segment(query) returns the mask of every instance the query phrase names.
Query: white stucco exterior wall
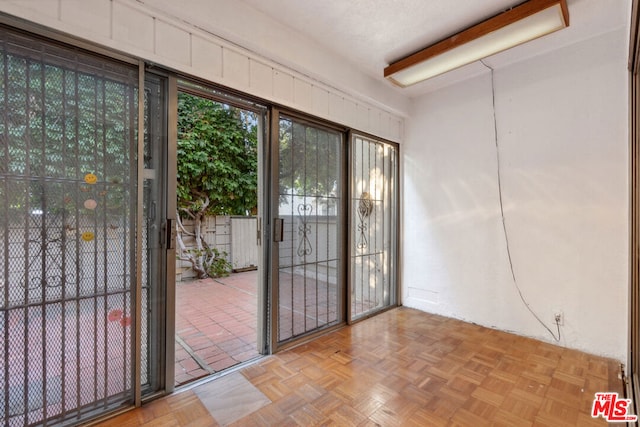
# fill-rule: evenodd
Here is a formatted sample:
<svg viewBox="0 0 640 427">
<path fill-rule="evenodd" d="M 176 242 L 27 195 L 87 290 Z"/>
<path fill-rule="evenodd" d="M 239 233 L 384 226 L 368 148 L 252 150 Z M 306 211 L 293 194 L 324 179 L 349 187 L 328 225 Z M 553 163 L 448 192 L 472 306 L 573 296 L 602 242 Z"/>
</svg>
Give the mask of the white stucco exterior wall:
<svg viewBox="0 0 640 427">
<path fill-rule="evenodd" d="M 620 29 L 495 71 L 495 107 L 505 221 L 516 280 L 530 306 L 549 327 L 554 327 L 553 313 L 561 309 L 565 318 L 560 345 L 626 361 L 628 322 L 628 77 L 626 66 L 628 32 Z M 491 73 L 486 74 L 416 99 L 403 150 L 404 178 L 403 301 L 405 305 L 552 342 L 552 337 L 527 310 L 517 293 L 510 271 L 500 211 L 492 99 Z"/>
</svg>

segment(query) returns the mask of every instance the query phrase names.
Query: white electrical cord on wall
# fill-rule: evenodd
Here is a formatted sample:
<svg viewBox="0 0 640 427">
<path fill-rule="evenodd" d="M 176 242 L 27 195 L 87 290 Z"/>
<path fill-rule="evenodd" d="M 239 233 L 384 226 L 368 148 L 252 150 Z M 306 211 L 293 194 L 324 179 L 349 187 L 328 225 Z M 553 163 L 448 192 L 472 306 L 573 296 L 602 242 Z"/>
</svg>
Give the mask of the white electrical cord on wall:
<svg viewBox="0 0 640 427">
<path fill-rule="evenodd" d="M 507 256 L 509 263 L 513 283 L 524 305 L 533 316 L 551 335 L 556 342 L 559 342 L 561 337 L 560 332 L 560 322 L 556 318 L 557 335 L 547 326 L 533 310 L 525 299 L 517 281 L 513 265 L 505 219 L 502 191 L 500 159 L 500 155 L 498 139 L 497 124 L 495 101 L 495 92 L 494 69 L 486 64 L 483 60 L 479 60 L 483 65 L 490 70 L 491 76 L 492 104 L 496 153 L 497 167 L 497 177 L 499 201 L 502 225 L 505 241 Z"/>
</svg>

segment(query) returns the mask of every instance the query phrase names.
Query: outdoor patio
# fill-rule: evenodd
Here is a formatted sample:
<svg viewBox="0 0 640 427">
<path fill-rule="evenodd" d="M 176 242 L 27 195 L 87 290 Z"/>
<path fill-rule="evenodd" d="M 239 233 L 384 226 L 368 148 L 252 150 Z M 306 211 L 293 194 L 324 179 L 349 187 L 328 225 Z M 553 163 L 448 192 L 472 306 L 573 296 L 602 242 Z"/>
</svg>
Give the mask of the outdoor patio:
<svg viewBox="0 0 640 427">
<path fill-rule="evenodd" d="M 257 348 L 257 291 L 258 271 L 233 273 L 229 277 L 177 282 L 176 289 L 176 346 L 175 385 L 181 385 L 231 367 L 259 356 Z M 338 292 L 335 281 L 321 275 L 315 270 L 280 271 L 280 294 L 278 339 L 285 340 L 339 322 L 338 307 Z M 379 306 L 381 299 L 374 294 L 365 294 L 359 295 L 353 294 L 352 313 L 365 313 Z"/>
<path fill-rule="evenodd" d="M 247 272 L 235 273 L 223 278 L 196 280 L 176 283 L 176 347 L 175 384 L 180 385 L 233 366 L 259 356 L 257 346 L 257 270 Z"/>
</svg>

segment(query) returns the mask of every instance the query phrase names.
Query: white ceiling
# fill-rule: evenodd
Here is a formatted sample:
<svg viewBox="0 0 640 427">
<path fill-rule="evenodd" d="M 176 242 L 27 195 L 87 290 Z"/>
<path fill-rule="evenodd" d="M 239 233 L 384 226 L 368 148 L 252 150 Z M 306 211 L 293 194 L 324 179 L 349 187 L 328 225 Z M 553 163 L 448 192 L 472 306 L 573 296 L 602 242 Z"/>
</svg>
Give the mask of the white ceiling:
<svg viewBox="0 0 640 427">
<path fill-rule="evenodd" d="M 241 0 L 246 3 L 284 24 L 289 26 L 324 45 L 329 49 L 350 60 L 367 73 L 378 78 L 382 75 L 382 70 L 390 63 L 450 35 L 522 2 L 522 0 L 330 0 L 311 1 L 291 0 Z"/>
<path fill-rule="evenodd" d="M 392 62 L 522 2 L 522 0 L 181 0 L 136 0 L 148 5 L 250 49 L 312 75 L 317 72 L 319 76 L 337 81 L 345 74 L 354 70 L 367 76 L 393 96 L 414 97 L 487 71 L 479 62 L 469 65 L 405 89 L 397 88 L 383 78 L 383 69 Z M 629 28 L 631 0 L 568 0 L 571 27 L 488 58 L 485 62 L 494 67 L 499 67 L 595 36 L 614 29 Z M 345 64 L 335 64 L 335 57 L 343 58 Z"/>
<path fill-rule="evenodd" d="M 328 0 L 313 1 L 293 0 L 242 0 L 243 2 L 316 41 L 330 50 L 351 61 L 359 68 L 374 78 L 383 80 L 383 69 L 389 64 L 440 40 L 523 2 L 523 0 Z M 628 24 L 626 10 L 630 13 L 630 1 L 568 0 L 571 26 L 561 32 L 499 54 L 486 61 L 493 66 L 499 66 L 561 47 Z M 406 95 L 412 97 L 486 70 L 477 63 L 464 68 L 406 89 L 399 89 Z"/>
</svg>

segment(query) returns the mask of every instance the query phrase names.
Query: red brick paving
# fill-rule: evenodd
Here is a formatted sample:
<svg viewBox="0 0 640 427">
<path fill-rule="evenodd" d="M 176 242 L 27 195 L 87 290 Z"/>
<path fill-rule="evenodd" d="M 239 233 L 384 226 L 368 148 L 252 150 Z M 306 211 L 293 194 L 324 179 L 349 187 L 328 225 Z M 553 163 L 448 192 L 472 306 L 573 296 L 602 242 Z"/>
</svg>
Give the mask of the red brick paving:
<svg viewBox="0 0 640 427">
<path fill-rule="evenodd" d="M 201 366 L 177 340 L 176 344 L 175 383 L 181 385 L 207 375 L 212 371 L 220 371 L 258 356 L 257 345 L 257 271 L 235 273 L 225 278 L 196 280 L 187 282 L 178 282 L 176 288 L 176 334 L 205 365 L 208 371 Z"/>
<path fill-rule="evenodd" d="M 233 366 L 259 356 L 257 349 L 257 271 L 231 274 L 225 278 L 197 280 L 177 283 L 176 322 L 176 334 L 205 366 L 201 366 L 177 340 L 176 345 L 175 384 L 180 385 Z M 338 291 L 335 285 L 323 280 L 318 280 L 285 271 L 280 271 L 279 340 L 285 340 L 317 328 L 337 323 L 342 319 L 338 315 Z M 375 308 L 377 302 L 353 300 L 354 308 L 359 308 L 362 312 Z"/>
</svg>

